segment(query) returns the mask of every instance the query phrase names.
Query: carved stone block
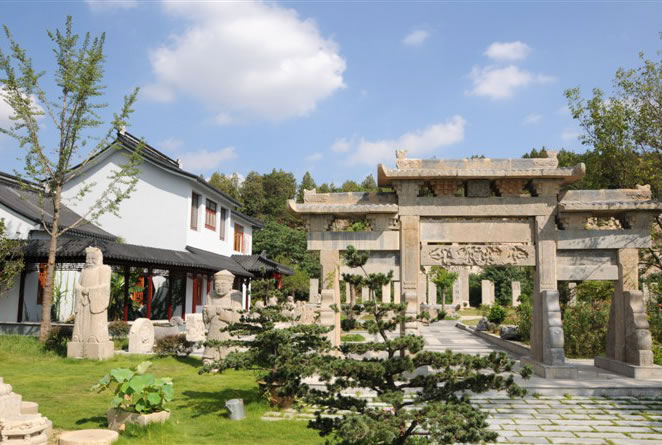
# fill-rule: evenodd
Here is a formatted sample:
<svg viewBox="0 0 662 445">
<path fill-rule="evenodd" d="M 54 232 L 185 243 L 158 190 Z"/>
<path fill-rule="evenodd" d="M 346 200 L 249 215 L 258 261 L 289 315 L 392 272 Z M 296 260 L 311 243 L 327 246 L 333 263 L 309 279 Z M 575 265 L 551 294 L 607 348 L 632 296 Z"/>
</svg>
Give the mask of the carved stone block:
<svg viewBox="0 0 662 445">
<path fill-rule="evenodd" d="M 421 264 L 425 266 L 439 265 L 442 266 L 479 266 L 502 265 L 535 265 L 535 250 L 534 246 L 528 245 L 523 245 L 501 244 L 502 245 L 460 245 L 456 246 L 442 245 L 424 245 L 421 251 Z"/>
<path fill-rule="evenodd" d="M 499 179 L 495 181 L 495 183 L 499 196 L 518 196 L 521 194 L 524 187 L 528 181 L 528 179 L 513 178 L 515 179 Z"/>
<path fill-rule="evenodd" d="M 466 197 L 487 197 L 491 196 L 491 188 L 489 180 L 468 180 L 466 183 Z"/>
</svg>

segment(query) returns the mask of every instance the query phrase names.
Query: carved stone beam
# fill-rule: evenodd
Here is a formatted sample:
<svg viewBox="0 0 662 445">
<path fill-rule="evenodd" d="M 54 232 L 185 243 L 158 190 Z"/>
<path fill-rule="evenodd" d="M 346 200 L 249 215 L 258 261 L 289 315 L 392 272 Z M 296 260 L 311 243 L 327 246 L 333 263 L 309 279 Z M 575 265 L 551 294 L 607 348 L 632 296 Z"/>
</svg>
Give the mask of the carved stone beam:
<svg viewBox="0 0 662 445">
<path fill-rule="evenodd" d="M 462 181 L 458 179 L 445 179 L 441 180 L 438 180 L 431 182 L 430 186 L 435 196 L 439 197 L 444 196 L 454 196 Z"/>
<path fill-rule="evenodd" d="M 306 230 L 310 232 L 318 232 L 329 231 L 330 226 L 334 219 L 334 215 L 310 215 L 306 217 Z"/>
<path fill-rule="evenodd" d="M 627 229 L 650 229 L 650 226 L 655 219 L 657 213 L 653 212 L 627 212 L 619 218 L 622 226 Z"/>
<path fill-rule="evenodd" d="M 577 230 L 583 230 L 588 222 L 589 214 L 577 213 L 564 213 L 559 215 L 557 220 L 560 229 L 564 230 L 568 230 L 572 229 Z"/>
<path fill-rule="evenodd" d="M 532 195 L 541 197 L 546 196 L 556 196 L 560 193 L 561 182 L 558 180 L 554 180 L 535 179 L 531 180 L 530 189 Z"/>
<path fill-rule="evenodd" d="M 398 201 L 399 205 L 411 205 L 415 204 L 416 199 L 418 196 L 419 192 L 422 182 L 418 181 L 407 180 L 405 181 L 397 181 L 393 183 L 393 187 L 396 192 L 398 196 Z"/>
<path fill-rule="evenodd" d="M 521 194 L 522 190 L 528 181 L 527 179 L 515 178 L 511 179 L 497 179 L 495 183 L 497 190 L 500 196 L 518 196 Z"/>
</svg>

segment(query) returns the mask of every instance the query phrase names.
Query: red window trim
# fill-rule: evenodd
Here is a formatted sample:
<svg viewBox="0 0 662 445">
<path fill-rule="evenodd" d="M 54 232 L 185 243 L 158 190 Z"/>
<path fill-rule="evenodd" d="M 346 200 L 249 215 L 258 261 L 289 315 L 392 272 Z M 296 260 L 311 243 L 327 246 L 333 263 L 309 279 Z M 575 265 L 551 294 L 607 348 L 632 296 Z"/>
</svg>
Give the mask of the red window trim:
<svg viewBox="0 0 662 445">
<path fill-rule="evenodd" d="M 215 231 L 216 229 L 216 222 L 217 204 L 213 201 L 207 199 L 205 205 L 205 228 Z M 208 217 L 213 213 L 213 225 L 207 224 L 208 218 Z M 212 211 L 210 209 L 210 204 L 213 204 L 214 209 L 212 213 Z"/>
</svg>

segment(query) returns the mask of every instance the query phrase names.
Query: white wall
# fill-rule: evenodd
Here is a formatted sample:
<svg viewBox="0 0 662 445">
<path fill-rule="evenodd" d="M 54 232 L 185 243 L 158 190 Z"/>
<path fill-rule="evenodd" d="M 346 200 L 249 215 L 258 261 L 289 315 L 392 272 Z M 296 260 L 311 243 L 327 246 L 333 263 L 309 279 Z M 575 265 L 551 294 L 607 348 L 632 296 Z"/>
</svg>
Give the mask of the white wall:
<svg viewBox="0 0 662 445">
<path fill-rule="evenodd" d="M 0 293 L 0 321 L 5 322 L 16 322 L 17 320 L 19 293 L 20 274 L 14 279 L 15 283 L 13 287 L 3 293 Z"/>
<path fill-rule="evenodd" d="M 99 225 L 111 234 L 121 237 L 127 243 L 176 250 L 184 250 L 186 241 L 186 229 L 189 219 L 190 180 L 171 174 L 145 160 L 141 165 L 136 188 L 129 198 L 120 203 L 119 213 L 121 217 L 108 213 L 101 216 Z M 124 151 L 114 151 L 103 160 L 79 177 L 65 185 L 63 195 L 68 198 L 74 197 L 84 184 L 96 183 L 92 190 L 77 203 L 70 201 L 66 203 L 71 209 L 81 214 L 85 213 L 107 187 L 108 181 L 107 177 L 114 171 L 119 169 L 119 164 L 125 162 Z"/>
<path fill-rule="evenodd" d="M 31 230 L 35 229 L 37 225 L 31 221 L 19 215 L 0 203 L 0 220 L 4 220 L 5 226 L 5 232 L 7 237 L 15 239 L 27 239 Z"/>
</svg>

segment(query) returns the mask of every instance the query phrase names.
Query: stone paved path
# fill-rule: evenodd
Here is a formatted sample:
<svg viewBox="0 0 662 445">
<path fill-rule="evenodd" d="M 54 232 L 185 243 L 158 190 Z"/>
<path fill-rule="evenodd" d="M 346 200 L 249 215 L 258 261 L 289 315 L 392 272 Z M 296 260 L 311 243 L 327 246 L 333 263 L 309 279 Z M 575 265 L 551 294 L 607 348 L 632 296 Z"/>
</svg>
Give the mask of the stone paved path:
<svg viewBox="0 0 662 445">
<path fill-rule="evenodd" d="M 455 352 L 460 352 L 470 354 L 477 354 L 486 355 L 494 351 L 501 351 L 488 342 L 456 327 L 457 320 L 443 320 L 427 326 L 423 326 L 419 330 L 425 341 L 425 349 L 430 351 L 441 352 L 445 351 L 449 349 Z"/>
</svg>

